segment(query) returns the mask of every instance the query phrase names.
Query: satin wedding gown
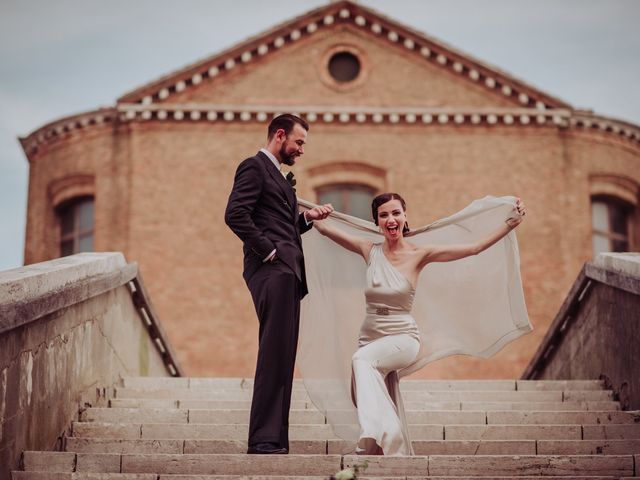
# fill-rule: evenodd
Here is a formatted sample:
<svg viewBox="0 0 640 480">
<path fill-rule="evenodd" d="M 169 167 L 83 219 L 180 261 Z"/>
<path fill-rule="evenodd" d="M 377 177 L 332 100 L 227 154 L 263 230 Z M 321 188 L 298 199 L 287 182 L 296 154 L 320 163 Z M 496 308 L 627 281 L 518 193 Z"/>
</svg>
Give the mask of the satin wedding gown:
<svg viewBox="0 0 640 480">
<path fill-rule="evenodd" d="M 397 371 L 410 365 L 416 358 L 420 345 L 420 337 L 417 325 L 410 313 L 413 305 L 415 290 L 407 278 L 394 267 L 384 254 L 382 244 L 374 244 L 371 250 L 366 275 L 367 286 L 365 292 L 367 314 L 360 330 L 359 347 L 352 359 L 352 395 L 357 408 L 358 419 L 361 428 L 357 452 L 365 454 L 406 455 L 413 454 L 398 380 Z"/>
<path fill-rule="evenodd" d="M 367 265 L 359 255 L 344 249 L 313 230 L 303 236 L 307 277 L 310 292 L 301 303 L 301 321 L 297 365 L 310 398 L 318 410 L 325 415 L 336 436 L 344 440 L 343 454 L 359 448 L 372 452 L 378 446 L 387 455 L 412 454 L 399 387 L 398 379 L 416 371 L 433 361 L 452 355 L 470 355 L 486 358 L 494 354 L 510 342 L 531 330 L 523 295 L 517 239 L 514 230 L 481 254 L 452 262 L 428 264 L 420 275 L 414 292 L 407 280 L 383 256 L 380 244 L 384 239 L 372 222 L 334 212 L 326 221 L 350 234 L 371 241 L 374 245 Z M 473 243 L 494 231 L 512 215 L 516 199 L 512 197 L 486 197 L 472 203 L 456 214 L 416 229 L 407 235 L 407 241 L 420 245 Z M 299 199 L 302 208 L 310 208 L 312 204 Z"/>
</svg>

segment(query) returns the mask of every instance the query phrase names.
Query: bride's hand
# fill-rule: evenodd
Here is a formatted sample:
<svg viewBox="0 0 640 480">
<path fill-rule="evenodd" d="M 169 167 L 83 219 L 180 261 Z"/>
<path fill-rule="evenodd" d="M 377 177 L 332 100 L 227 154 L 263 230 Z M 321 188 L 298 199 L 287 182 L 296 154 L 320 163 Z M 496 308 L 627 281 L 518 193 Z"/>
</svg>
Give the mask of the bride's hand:
<svg viewBox="0 0 640 480">
<path fill-rule="evenodd" d="M 524 202 L 518 197 L 516 205 L 514 209 L 517 216 L 512 217 L 506 220 L 507 225 L 511 228 L 517 227 L 523 220 L 523 218 L 526 213 L 526 208 Z"/>
</svg>

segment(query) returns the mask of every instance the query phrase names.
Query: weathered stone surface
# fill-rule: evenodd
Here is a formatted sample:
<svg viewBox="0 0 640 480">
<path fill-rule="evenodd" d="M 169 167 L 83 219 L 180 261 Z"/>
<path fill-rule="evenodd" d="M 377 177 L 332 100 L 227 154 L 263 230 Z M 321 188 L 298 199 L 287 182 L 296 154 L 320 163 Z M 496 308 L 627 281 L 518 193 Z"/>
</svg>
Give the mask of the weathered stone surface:
<svg viewBox="0 0 640 480">
<path fill-rule="evenodd" d="M 385 457 L 381 456 L 364 456 L 349 455 L 344 456 L 343 463 L 345 468 L 352 467 L 355 465 L 363 465 L 365 461 L 368 463 L 365 473 L 367 477 L 384 476 L 398 476 L 402 475 L 421 476 L 426 476 L 430 473 L 429 469 L 430 457 L 426 456 Z"/>
<path fill-rule="evenodd" d="M 51 452 L 29 451 L 25 451 L 23 455 L 23 466 L 25 471 L 69 472 L 74 472 L 76 461 L 76 454 L 67 452 Z"/>
<path fill-rule="evenodd" d="M 172 454 L 183 453 L 184 441 L 180 440 L 156 439 L 117 439 L 86 437 L 70 437 L 66 439 L 66 451 L 70 452 L 87 453 L 116 453 L 120 454 L 129 453 L 143 453 L 154 454 L 165 453 Z"/>
<path fill-rule="evenodd" d="M 584 391 L 572 390 L 568 390 L 563 392 L 563 401 L 609 401 L 613 400 L 613 395 L 611 391 L 599 390 L 588 390 Z"/>
<path fill-rule="evenodd" d="M 92 473 L 88 472 L 74 473 L 61 473 L 39 472 L 13 472 L 13 480 L 158 480 L 158 476 L 154 474 L 131 474 L 109 473 Z"/>
<path fill-rule="evenodd" d="M 470 440 L 474 439 L 481 440 L 524 440 L 547 439 L 582 439 L 582 434 L 581 427 L 572 425 L 487 425 L 483 426 L 469 425 L 446 425 L 444 428 L 444 440 Z"/>
<path fill-rule="evenodd" d="M 482 411 L 406 411 L 407 422 L 410 424 L 486 424 L 486 412 Z"/>
<path fill-rule="evenodd" d="M 578 390 L 582 391 L 591 390 L 601 390 L 603 387 L 603 383 L 598 380 L 517 380 L 516 383 L 518 391 L 545 390 Z"/>
<path fill-rule="evenodd" d="M 247 441 L 246 440 L 184 440 L 184 454 L 242 454 L 247 452 Z M 327 452 L 327 440 L 290 440 L 289 451 L 291 455 L 302 454 L 306 455 L 313 454 L 340 453 L 339 451 L 333 452 Z"/>
<path fill-rule="evenodd" d="M 302 472 L 306 475 L 324 475 L 329 476 L 340 470 L 341 457 L 337 455 L 245 455 L 229 455 L 225 454 L 213 455 L 203 455 L 186 454 L 182 455 L 122 455 L 122 473 L 196 474 L 256 475 L 298 475 Z"/>
<path fill-rule="evenodd" d="M 503 402 L 559 402 L 563 401 L 563 391 L 456 391 L 444 392 L 413 392 L 416 394 L 411 397 L 404 397 L 409 401 L 414 400 L 422 400 L 430 402 L 435 400 L 477 402 L 483 401 L 488 402 L 494 401 Z"/>
<path fill-rule="evenodd" d="M 82 412 L 80 419 L 83 422 L 122 423 L 132 422 L 133 423 L 187 423 L 188 419 L 188 411 L 176 409 L 127 408 L 91 408 Z"/>
<path fill-rule="evenodd" d="M 412 439 L 421 440 L 442 440 L 444 437 L 444 425 L 426 425 L 414 424 L 409 426 L 409 432 Z"/>
<path fill-rule="evenodd" d="M 602 412 L 590 411 L 586 412 L 573 412 L 569 411 L 553 412 L 515 411 L 489 411 L 487 414 L 487 424 L 545 424 L 549 425 L 570 424 L 622 424 L 626 423 L 633 424 L 639 416 L 629 412 L 616 411 Z"/>
<path fill-rule="evenodd" d="M 640 439 L 640 424 L 635 424 L 631 425 L 583 425 L 583 431 L 584 439 Z"/>
<path fill-rule="evenodd" d="M 137 270 L 136 265 L 125 265 L 121 254 L 83 254 L 80 258 L 68 257 L 50 263 L 31 265 L 18 270 L 31 279 L 17 278 L 17 289 L 8 294 L 20 312 L 13 312 L 24 320 L 38 320 L 4 331 L 0 336 L 0 415 L 5 421 L 0 420 L 0 478 L 7 478 L 10 469 L 17 468 L 22 450 L 45 450 L 54 448 L 77 415 L 79 406 L 98 405 L 104 402 L 110 388 L 124 375 L 165 374 L 166 368 L 142 321 L 123 278 Z"/>
<path fill-rule="evenodd" d="M 109 473 L 119 473 L 120 471 L 121 454 L 101 453 L 77 453 L 76 458 L 76 467 L 75 471 L 80 472 Z"/>
<path fill-rule="evenodd" d="M 171 439 L 219 439 L 242 440 L 247 438 L 248 432 L 248 425 L 243 425 L 233 424 L 229 425 L 195 424 L 144 424 L 142 427 L 142 438 Z M 307 440 L 323 440 L 334 438 L 330 425 L 290 425 L 289 434 L 290 439 Z"/>
<path fill-rule="evenodd" d="M 156 408 L 163 409 L 172 409 L 178 407 L 178 401 L 171 399 L 119 399 L 115 398 L 109 400 L 109 406 L 113 408 L 147 408 L 152 409 Z"/>
<path fill-rule="evenodd" d="M 537 453 L 543 455 L 597 455 L 601 454 L 608 455 L 625 455 L 634 454 L 640 451 L 640 440 L 611 440 L 602 439 L 598 440 L 537 440 Z"/>
<path fill-rule="evenodd" d="M 160 388 L 156 389 L 125 388 L 121 387 L 115 391 L 116 398 L 125 399 L 129 398 L 148 399 L 163 399 L 221 401 L 250 401 L 252 397 L 252 391 L 234 391 L 210 389 L 191 389 L 187 388 L 179 389 Z M 310 400 L 306 391 L 294 390 L 292 393 L 292 401 L 301 401 L 306 402 Z"/>
<path fill-rule="evenodd" d="M 515 391 L 515 380 L 402 380 L 400 383 L 401 392 L 406 393 L 414 391 L 424 392 L 447 391 Z"/>
<path fill-rule="evenodd" d="M 639 426 L 635 412 L 586 410 L 590 402 L 542 402 L 482 401 L 472 405 L 501 406 L 501 410 L 428 410 L 423 405 L 440 406 L 448 402 L 422 403 L 418 410 L 406 410 L 416 457 L 365 457 L 346 455 L 343 463 L 369 461 L 370 465 L 362 479 L 380 478 L 443 479 L 476 477 L 506 479 L 542 475 L 546 478 L 561 476 L 563 480 L 585 477 L 633 475 L 633 457 L 640 449 L 640 440 L 582 439 L 582 434 L 595 436 L 633 434 Z M 314 409 L 291 410 L 290 454 L 285 456 L 246 456 L 249 409 L 150 408 L 147 403 L 153 399 L 134 399 L 142 408 L 90 408 L 83 413 L 82 420 L 93 420 L 73 424 L 74 436 L 66 440 L 67 454 L 78 454 L 65 479 L 77 480 L 80 470 L 100 472 L 152 473 L 167 480 L 190 479 L 208 480 L 255 479 L 273 480 L 278 477 L 288 480 L 301 476 L 308 480 L 308 474 L 327 477 L 339 470 L 341 454 L 354 451 L 354 444 L 335 438 L 329 424 L 309 422 L 324 422 L 324 416 Z M 565 406 L 582 406 L 584 410 L 522 410 L 523 405 L 540 407 Z M 336 457 L 328 470 L 317 460 Z M 533 394 L 559 391 L 532 389 Z M 168 423 L 178 413 L 179 423 Z M 470 391 L 440 390 L 452 394 Z M 469 394 L 487 393 L 479 388 Z M 188 390 L 181 381 L 178 391 Z M 119 423 L 97 421 L 111 418 Z M 517 391 L 504 390 L 507 396 Z M 184 402 L 209 402 L 197 399 Z M 594 459 L 605 459 L 599 465 Z M 611 463 L 612 456 L 620 461 Z M 143 417 L 151 422 L 139 422 Z M 103 480 L 119 478 L 105 476 Z"/>
<path fill-rule="evenodd" d="M 458 401 L 453 402 L 435 401 L 407 401 L 405 398 L 404 404 L 406 410 L 422 410 L 426 411 L 449 410 L 447 411 L 460 410 L 461 408 L 461 403 Z M 469 410 L 478 410 L 473 408 Z"/>
<path fill-rule="evenodd" d="M 476 476 L 485 475 L 488 471 L 493 475 L 585 475 L 633 475 L 633 456 L 551 456 L 539 455 L 536 456 L 429 456 L 429 474 L 434 475 L 461 475 Z"/>
<path fill-rule="evenodd" d="M 552 411 L 569 411 L 592 410 L 596 411 L 613 410 L 619 410 L 620 406 L 618 402 L 576 402 L 570 401 L 564 402 L 560 401 L 552 402 L 501 402 L 497 401 L 487 402 L 471 402 L 461 401 L 461 410 L 477 410 L 492 411 L 515 410 Z"/>
<path fill-rule="evenodd" d="M 412 444 L 416 455 L 536 455 L 536 444 L 535 440 L 508 440 L 504 441 L 496 440 L 446 440 L 442 441 L 413 440 Z"/>
<path fill-rule="evenodd" d="M 112 423 L 90 422 L 74 422 L 72 425 L 73 435 L 79 437 L 100 437 L 114 439 L 122 438 L 125 439 L 133 439 L 141 437 L 141 424 L 120 424 Z"/>
<path fill-rule="evenodd" d="M 221 409 L 228 410 L 237 409 L 248 410 L 251 406 L 251 400 L 204 400 L 182 399 L 178 399 L 178 408 L 185 409 Z M 299 410 L 310 409 L 315 410 L 315 408 L 311 402 L 296 401 L 292 401 L 291 406 L 291 410 Z"/>
<path fill-rule="evenodd" d="M 551 402 L 574 401 L 604 401 L 611 400 L 611 392 L 592 390 L 581 391 L 577 390 L 535 390 L 525 391 L 455 390 L 432 391 L 418 390 L 411 390 L 404 393 L 403 397 L 406 402 L 424 402 L 428 403 L 441 402 L 469 401 L 482 402 Z M 164 388 L 129 388 L 119 387 L 114 394 L 120 399 L 164 399 L 187 400 L 224 401 L 250 401 L 253 393 L 249 390 L 230 390 L 182 388 L 178 389 Z M 292 401 L 303 402 L 308 402 L 309 398 L 305 390 L 294 390 L 292 394 Z"/>
<path fill-rule="evenodd" d="M 93 252 L 68 256 L 35 264 L 3 271 L 0 274 L 0 304 L 11 304 L 24 303 L 51 292 L 63 289 L 67 286 L 104 273 L 118 271 L 126 265 L 125 257 L 120 253 L 97 253 Z"/>
<path fill-rule="evenodd" d="M 126 388 L 142 389 L 149 388 L 188 388 L 191 381 L 191 377 L 153 377 L 124 377 L 122 380 L 122 386 Z"/>
<path fill-rule="evenodd" d="M 249 424 L 250 410 L 236 410 L 190 409 L 188 413 L 188 422 L 191 424 Z M 289 420 L 290 424 L 320 424 L 325 423 L 325 418 L 320 412 L 312 410 L 291 410 Z"/>
<path fill-rule="evenodd" d="M 543 379 L 580 378 L 606 378 L 607 383 L 616 394 L 625 410 L 640 410 L 640 384 L 637 379 L 640 368 L 640 331 L 637 327 L 638 312 L 640 308 L 640 295 L 624 290 L 625 286 L 640 285 L 640 278 L 623 275 L 587 263 L 585 270 L 590 276 L 581 278 L 591 282 L 590 288 L 579 304 L 579 308 L 571 312 L 569 322 L 565 325 L 566 314 L 561 311 L 554 322 L 554 330 L 549 332 L 549 337 L 541 346 L 528 370 L 529 374 L 536 370 L 536 377 Z M 575 303 L 583 288 L 579 277 L 574 284 L 573 295 L 565 300 L 566 305 Z M 553 355 L 544 358 L 544 349 L 548 347 L 547 341 L 554 344 Z M 562 334 L 558 330 L 564 325 Z"/>
</svg>

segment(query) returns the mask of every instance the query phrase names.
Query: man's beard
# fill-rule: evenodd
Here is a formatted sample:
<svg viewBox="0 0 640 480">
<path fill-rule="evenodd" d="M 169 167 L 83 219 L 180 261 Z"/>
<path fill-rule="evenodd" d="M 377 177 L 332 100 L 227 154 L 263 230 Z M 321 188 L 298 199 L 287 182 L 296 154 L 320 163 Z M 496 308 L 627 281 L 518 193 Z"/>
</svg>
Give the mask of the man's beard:
<svg viewBox="0 0 640 480">
<path fill-rule="evenodd" d="M 281 159 L 283 163 L 289 166 L 293 166 L 295 163 L 295 159 L 297 155 L 295 153 L 288 154 L 286 151 L 286 147 L 287 146 L 283 145 L 282 146 L 279 153 Z"/>
</svg>

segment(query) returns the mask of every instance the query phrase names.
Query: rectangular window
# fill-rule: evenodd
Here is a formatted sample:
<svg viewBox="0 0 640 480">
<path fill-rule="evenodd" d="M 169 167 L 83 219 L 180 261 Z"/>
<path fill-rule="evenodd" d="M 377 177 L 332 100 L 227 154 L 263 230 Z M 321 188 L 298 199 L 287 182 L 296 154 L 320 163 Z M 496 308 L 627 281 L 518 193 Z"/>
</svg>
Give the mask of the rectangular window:
<svg viewBox="0 0 640 480">
<path fill-rule="evenodd" d="M 594 255 L 605 252 L 620 252 L 629 251 L 629 239 L 630 217 L 633 209 L 628 205 L 616 199 L 606 197 L 592 198 L 592 240 Z"/>
<path fill-rule="evenodd" d="M 60 224 L 60 255 L 65 256 L 77 253 L 94 251 L 94 202 L 93 198 L 85 197 L 68 202 L 58 209 L 58 213 Z"/>
</svg>

